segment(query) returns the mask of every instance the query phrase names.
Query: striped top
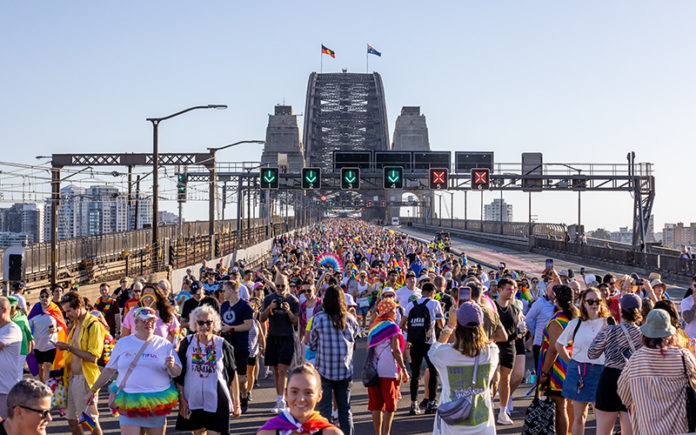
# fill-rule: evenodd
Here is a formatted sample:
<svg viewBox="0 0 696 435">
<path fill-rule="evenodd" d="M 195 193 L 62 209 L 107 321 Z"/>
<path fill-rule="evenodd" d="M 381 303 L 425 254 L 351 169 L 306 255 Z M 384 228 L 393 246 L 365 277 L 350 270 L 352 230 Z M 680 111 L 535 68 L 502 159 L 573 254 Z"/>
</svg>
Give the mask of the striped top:
<svg viewBox="0 0 696 435">
<path fill-rule="evenodd" d="M 564 331 L 569 321 L 568 317 L 563 312 L 559 311 L 553 315 L 547 324 L 543 332 L 543 337 L 540 354 L 539 365 L 537 369 L 537 373 L 541 373 L 544 362 L 550 346 L 549 329 L 553 323 L 557 323 Z M 562 390 L 563 384 L 565 379 L 567 364 L 562 358 L 556 357 L 550 373 L 550 391 L 559 392 Z M 572 345 L 566 348 L 572 353 Z"/>
<path fill-rule="evenodd" d="M 686 409 L 686 378 L 682 361 L 682 354 L 685 358 L 686 366 L 688 371 L 692 377 L 696 377 L 696 359 L 688 350 L 675 347 L 667 348 L 664 357 L 659 349 L 642 347 L 631 356 L 618 380 L 618 393 L 623 403 L 631 413 L 631 422 L 634 435 L 688 433 Z"/>
<path fill-rule="evenodd" d="M 597 359 L 603 352 L 605 356 L 604 366 L 622 371 L 632 352 L 627 339 L 620 325 L 609 325 L 600 331 L 594 339 L 588 350 L 588 357 L 592 359 Z M 642 334 L 639 327 L 632 323 L 624 322 L 625 327 L 636 350 L 642 347 Z"/>
</svg>

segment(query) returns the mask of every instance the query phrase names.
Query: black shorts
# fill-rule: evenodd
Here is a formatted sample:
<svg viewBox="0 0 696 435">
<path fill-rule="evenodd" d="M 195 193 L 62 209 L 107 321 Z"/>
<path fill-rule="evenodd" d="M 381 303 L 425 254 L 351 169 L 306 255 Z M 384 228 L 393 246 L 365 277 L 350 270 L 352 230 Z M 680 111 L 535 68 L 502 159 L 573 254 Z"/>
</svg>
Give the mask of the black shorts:
<svg viewBox="0 0 696 435">
<path fill-rule="evenodd" d="M 249 355 L 248 349 L 240 349 L 234 348 L 234 354 L 236 369 L 237 374 L 241 376 L 246 376 L 246 361 L 248 361 Z"/>
<path fill-rule="evenodd" d="M 290 365 L 292 361 L 294 353 L 294 340 L 292 336 L 272 336 L 267 338 L 267 340 L 264 358 L 265 356 L 264 365 L 273 367 L 279 364 Z"/>
<path fill-rule="evenodd" d="M 515 347 L 516 355 L 522 355 L 522 356 L 526 355 L 526 351 L 523 338 L 519 338 L 515 340 Z"/>
<path fill-rule="evenodd" d="M 515 348 L 515 344 L 510 342 L 498 342 L 497 345 L 499 349 L 499 365 L 508 369 L 512 369 L 514 365 L 514 360 L 516 355 Z"/>
<path fill-rule="evenodd" d="M 623 404 L 617 392 L 618 386 L 618 379 L 622 372 L 622 370 L 606 367 L 605 366 L 599 378 L 599 382 L 596 394 L 596 399 L 595 408 L 602 411 L 609 412 L 615 412 L 620 411 L 627 412 L 627 408 Z"/>
<path fill-rule="evenodd" d="M 257 361 L 257 357 L 249 357 L 247 360 L 247 366 L 251 366 L 251 367 L 255 366 Z"/>
<path fill-rule="evenodd" d="M 55 348 L 48 351 L 43 352 L 35 349 L 33 351 L 38 364 L 40 365 L 44 363 L 53 363 L 56 355 L 56 350 Z"/>
</svg>

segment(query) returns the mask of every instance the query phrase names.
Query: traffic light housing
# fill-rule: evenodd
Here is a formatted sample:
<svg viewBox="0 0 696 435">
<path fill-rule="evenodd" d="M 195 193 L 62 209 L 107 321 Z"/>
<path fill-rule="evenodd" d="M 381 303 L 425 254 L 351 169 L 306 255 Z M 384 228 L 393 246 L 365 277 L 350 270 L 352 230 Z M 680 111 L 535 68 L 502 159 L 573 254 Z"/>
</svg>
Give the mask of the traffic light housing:
<svg viewBox="0 0 696 435">
<path fill-rule="evenodd" d="M 182 203 L 186 202 L 187 196 L 187 184 L 188 178 L 187 174 L 183 173 L 179 173 L 177 176 L 177 202 Z"/>
<path fill-rule="evenodd" d="M 430 168 L 429 171 L 429 188 L 434 190 L 447 189 L 448 185 L 448 169 L 444 168 Z"/>
<path fill-rule="evenodd" d="M 356 190 L 360 188 L 360 169 L 356 167 L 345 167 L 341 169 L 341 190 Z"/>
<path fill-rule="evenodd" d="M 308 168 L 302 168 L 302 189 L 321 189 L 321 169 L 317 167 L 312 167 Z"/>
<path fill-rule="evenodd" d="M 262 168 L 260 171 L 260 187 L 263 189 L 279 189 L 279 169 L 276 167 L 270 167 L 268 168 Z"/>
<path fill-rule="evenodd" d="M 403 189 L 403 168 L 399 166 L 385 166 L 383 176 L 383 187 L 386 189 Z"/>
<path fill-rule="evenodd" d="M 475 168 L 471 170 L 471 183 L 472 189 L 490 189 L 490 169 L 486 168 Z"/>
</svg>

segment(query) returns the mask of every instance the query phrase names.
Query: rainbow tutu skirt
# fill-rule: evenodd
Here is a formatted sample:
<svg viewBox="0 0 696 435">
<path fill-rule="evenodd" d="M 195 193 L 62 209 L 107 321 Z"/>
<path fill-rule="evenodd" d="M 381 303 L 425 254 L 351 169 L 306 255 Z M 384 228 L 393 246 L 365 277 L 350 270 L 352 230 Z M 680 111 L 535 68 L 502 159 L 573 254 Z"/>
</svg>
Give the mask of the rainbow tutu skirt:
<svg viewBox="0 0 696 435">
<path fill-rule="evenodd" d="M 172 382 L 168 389 L 162 391 L 149 393 L 129 393 L 122 391 L 115 397 L 115 403 L 120 414 L 133 418 L 138 417 L 145 417 L 164 416 L 168 415 L 177 404 L 178 400 L 178 391 Z M 109 391 L 115 393 L 119 390 L 115 382 L 110 385 Z"/>
</svg>

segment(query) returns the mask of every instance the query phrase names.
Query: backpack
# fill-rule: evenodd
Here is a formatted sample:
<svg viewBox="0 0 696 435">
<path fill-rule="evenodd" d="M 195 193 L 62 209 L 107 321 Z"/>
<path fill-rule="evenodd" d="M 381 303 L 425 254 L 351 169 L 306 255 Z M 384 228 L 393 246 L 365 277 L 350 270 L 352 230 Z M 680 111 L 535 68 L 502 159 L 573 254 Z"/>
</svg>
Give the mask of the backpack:
<svg viewBox="0 0 696 435">
<path fill-rule="evenodd" d="M 432 336 L 431 319 L 430 312 L 426 304 L 431 300 L 427 298 L 423 302 L 419 303 L 417 301 L 413 301 L 413 306 L 409 313 L 407 323 L 408 342 L 413 343 L 427 343 Z"/>
</svg>

